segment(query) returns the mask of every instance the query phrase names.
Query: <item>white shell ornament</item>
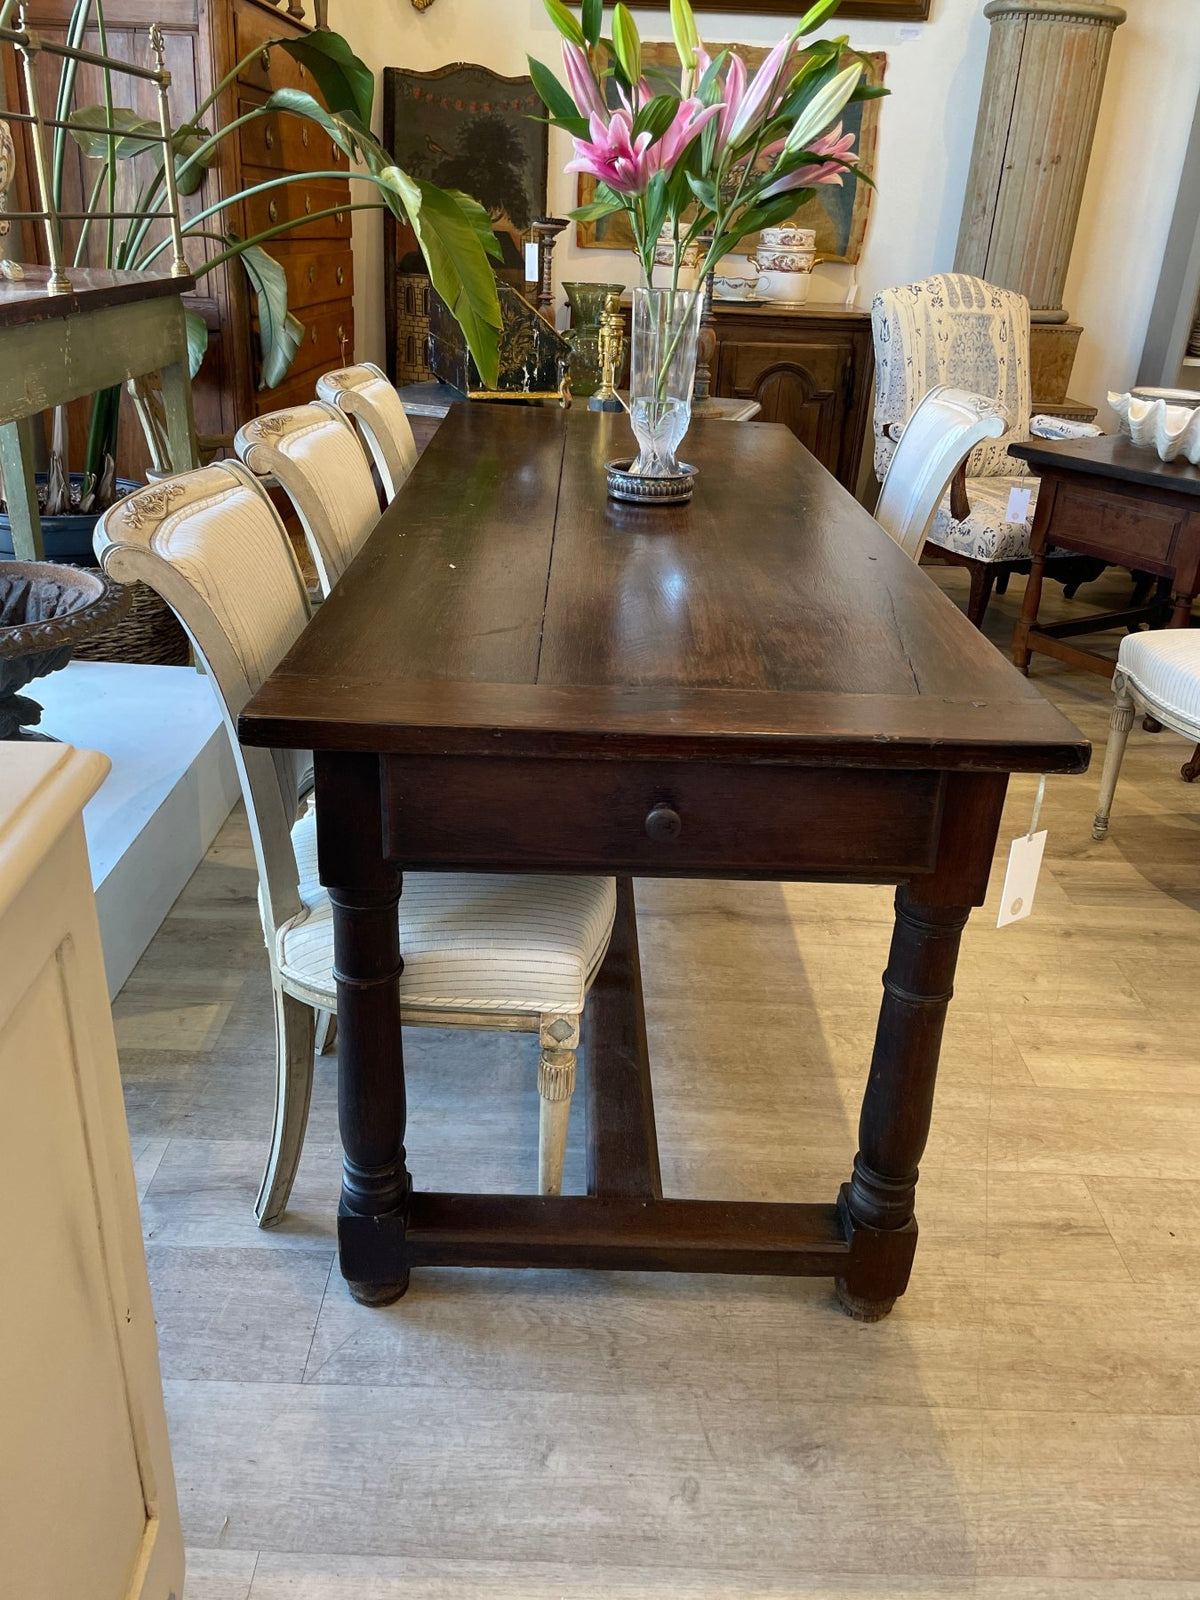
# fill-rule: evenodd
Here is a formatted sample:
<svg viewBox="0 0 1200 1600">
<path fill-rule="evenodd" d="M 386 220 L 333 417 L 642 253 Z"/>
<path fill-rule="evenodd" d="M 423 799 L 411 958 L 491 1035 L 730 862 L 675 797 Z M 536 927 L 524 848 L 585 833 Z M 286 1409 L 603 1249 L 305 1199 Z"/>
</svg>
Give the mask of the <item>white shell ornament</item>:
<svg viewBox="0 0 1200 1600">
<path fill-rule="evenodd" d="M 1155 450 L 1162 461 L 1170 463 L 1182 457 L 1194 465 L 1200 465 L 1200 394 L 1196 395 L 1197 406 L 1174 404 L 1163 398 L 1141 398 L 1135 394 L 1109 392 L 1108 403 L 1121 419 L 1124 430 L 1136 446 Z"/>
</svg>

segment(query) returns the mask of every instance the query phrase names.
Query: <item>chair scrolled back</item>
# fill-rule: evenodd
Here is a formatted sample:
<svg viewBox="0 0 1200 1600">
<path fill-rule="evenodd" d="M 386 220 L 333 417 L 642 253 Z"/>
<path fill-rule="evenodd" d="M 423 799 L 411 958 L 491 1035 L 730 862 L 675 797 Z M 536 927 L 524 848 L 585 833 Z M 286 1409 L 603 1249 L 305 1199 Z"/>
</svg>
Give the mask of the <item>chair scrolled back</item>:
<svg viewBox="0 0 1200 1600">
<path fill-rule="evenodd" d="M 1009 420 L 1003 408 L 989 397 L 942 385 L 934 387 L 921 400 L 906 425 L 892 457 L 875 512 L 876 519 L 914 560 L 919 560 L 934 518 L 958 469 L 981 441 L 1002 439 L 1008 432 Z"/>
<path fill-rule="evenodd" d="M 1028 439 L 1032 404 L 1029 356 L 1031 320 L 1028 302 L 1024 296 L 964 274 L 940 274 L 910 285 L 883 290 L 872 303 L 872 317 L 876 362 L 875 407 L 875 470 L 882 482 L 896 450 L 896 440 L 884 431 L 906 423 L 923 397 L 936 386 L 945 385 L 996 399 L 1011 422 L 1004 442 L 986 441 L 975 448 L 967 470 L 972 478 L 1018 476 L 1022 467 L 1007 455 L 1008 444 Z"/>
<path fill-rule="evenodd" d="M 354 421 L 379 474 L 389 504 L 416 465 L 418 453 L 410 422 L 397 392 L 381 370 L 373 364 L 364 363 L 325 374 L 317 381 L 317 397 L 335 406 Z"/>
<path fill-rule="evenodd" d="M 234 438 L 236 453 L 251 471 L 261 477 L 274 477 L 285 490 L 299 517 L 324 595 L 328 595 L 379 520 L 380 510 L 378 496 L 364 451 L 350 421 L 334 406 L 318 401 L 263 415 L 245 424 Z"/>
<path fill-rule="evenodd" d="M 296 867 L 288 836 L 297 811 L 300 753 L 242 748 L 236 726 L 239 713 L 298 638 L 310 618 L 306 587 L 286 532 L 264 489 L 238 461 L 223 461 L 160 481 L 133 493 L 103 513 L 94 532 L 94 551 L 105 573 L 123 583 L 146 582 L 171 607 L 187 631 L 218 695 L 247 805 L 261 878 L 268 886 L 272 926 L 299 908 Z"/>
</svg>

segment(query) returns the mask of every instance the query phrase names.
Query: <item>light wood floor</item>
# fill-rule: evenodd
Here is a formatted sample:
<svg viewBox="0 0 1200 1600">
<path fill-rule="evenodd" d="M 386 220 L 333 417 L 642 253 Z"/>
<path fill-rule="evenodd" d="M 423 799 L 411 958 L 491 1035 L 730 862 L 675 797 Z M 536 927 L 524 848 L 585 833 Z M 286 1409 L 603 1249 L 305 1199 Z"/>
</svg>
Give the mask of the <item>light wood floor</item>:
<svg viewBox="0 0 1200 1600">
<path fill-rule="evenodd" d="M 116 1003 L 189 1563 L 188 1600 L 391 1600 L 439 1596 L 960 1596 L 991 1600 L 1179 1600 L 1200 1595 L 1200 791 L 1180 784 L 1181 741 L 1135 730 L 1107 843 L 1089 839 L 1098 774 L 1050 781 L 1044 816 L 1051 838 L 1034 921 L 997 933 L 994 899 L 967 932 L 918 1206 L 922 1235 L 911 1289 L 887 1323 L 863 1328 L 838 1315 L 824 1282 L 627 1275 L 422 1271 L 402 1304 L 376 1312 L 352 1304 L 335 1269 L 332 1224 L 338 1181 L 334 1061 L 321 1061 L 307 1149 L 286 1226 L 262 1234 L 250 1214 L 271 1112 L 272 1032 L 247 832 L 235 815 Z M 891 921 L 888 889 L 643 883 L 638 898 L 667 1192 L 719 1196 L 829 1199 L 848 1173 Z M 531 1188 L 536 1158 L 535 1054 L 530 1039 L 415 1031 L 406 1038 L 416 1181 L 441 1188 Z M 1040 659 L 1034 678 L 1102 748 L 1110 701 L 1108 686 Z M 1034 782 L 1014 782 L 1004 841 L 1028 825 Z M 1009 638 L 1021 580 L 988 618 L 994 639 Z M 583 1187 L 576 1116 L 567 1180 Z M 1116 575 L 1086 594 L 1119 598 L 1127 587 Z M 937 579 L 961 599 L 958 574 Z"/>
</svg>

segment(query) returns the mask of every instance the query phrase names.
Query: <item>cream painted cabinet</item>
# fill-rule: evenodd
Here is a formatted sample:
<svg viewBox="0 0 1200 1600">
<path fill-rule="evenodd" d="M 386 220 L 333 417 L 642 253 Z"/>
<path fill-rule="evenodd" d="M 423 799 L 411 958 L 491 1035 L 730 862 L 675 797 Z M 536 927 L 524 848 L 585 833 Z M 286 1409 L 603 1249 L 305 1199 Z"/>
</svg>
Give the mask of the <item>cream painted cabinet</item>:
<svg viewBox="0 0 1200 1600">
<path fill-rule="evenodd" d="M 109 769 L 106 757 L 61 745 L 0 743 L 0 1595 L 26 1600 L 182 1600 L 183 1552 L 131 1158 L 81 813 Z"/>
</svg>

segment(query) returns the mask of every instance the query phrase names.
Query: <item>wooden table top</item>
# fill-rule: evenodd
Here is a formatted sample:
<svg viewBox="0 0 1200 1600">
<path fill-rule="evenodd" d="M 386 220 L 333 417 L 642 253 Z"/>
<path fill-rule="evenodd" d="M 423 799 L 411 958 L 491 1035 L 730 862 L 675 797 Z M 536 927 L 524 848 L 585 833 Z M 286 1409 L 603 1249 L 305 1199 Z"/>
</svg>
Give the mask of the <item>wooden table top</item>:
<svg viewBox="0 0 1200 1600">
<path fill-rule="evenodd" d="M 784 426 L 697 422 L 683 452 L 701 471 L 690 507 L 625 507 L 606 498 L 603 463 L 631 449 L 626 419 L 586 412 L 462 405 L 453 408 L 399 496 L 300 640 L 242 713 L 239 732 L 247 744 L 371 752 L 782 760 L 847 765 L 1079 772 L 1088 764 L 1088 743 L 991 645 Z"/>
<path fill-rule="evenodd" d="M 1171 463 L 1162 462 L 1154 450 L 1134 445 L 1125 434 L 1107 434 L 1078 440 L 1054 440 L 1034 439 L 1009 446 L 1009 453 L 1038 469 L 1046 468 L 1082 472 L 1184 494 L 1200 496 L 1200 470 L 1182 458 Z"/>
<path fill-rule="evenodd" d="M 195 289 L 195 278 L 124 270 L 95 268 L 71 268 L 66 270 L 72 286 L 72 293 L 50 295 L 45 291 L 50 269 L 35 265 L 24 265 L 24 280 L 14 282 L 0 277 L 0 329 L 8 327 L 53 320 L 123 304 L 166 296 L 179 296 Z"/>
</svg>

